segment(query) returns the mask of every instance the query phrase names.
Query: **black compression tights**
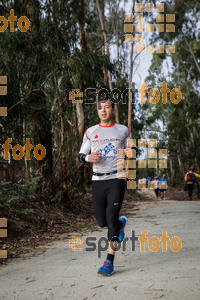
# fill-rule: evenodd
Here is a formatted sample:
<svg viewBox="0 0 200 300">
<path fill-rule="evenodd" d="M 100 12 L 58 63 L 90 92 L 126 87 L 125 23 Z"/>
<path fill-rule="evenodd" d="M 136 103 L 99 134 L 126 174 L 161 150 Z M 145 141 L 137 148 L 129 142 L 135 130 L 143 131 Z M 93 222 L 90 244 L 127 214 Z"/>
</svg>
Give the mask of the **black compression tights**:
<svg viewBox="0 0 200 300">
<path fill-rule="evenodd" d="M 125 188 L 125 179 L 112 179 L 108 180 L 92 180 L 92 200 L 96 218 L 99 226 L 101 227 L 108 226 L 108 241 L 118 241 L 119 231 L 121 228 L 121 222 L 118 222 L 119 214 L 120 209 L 124 198 Z"/>
</svg>

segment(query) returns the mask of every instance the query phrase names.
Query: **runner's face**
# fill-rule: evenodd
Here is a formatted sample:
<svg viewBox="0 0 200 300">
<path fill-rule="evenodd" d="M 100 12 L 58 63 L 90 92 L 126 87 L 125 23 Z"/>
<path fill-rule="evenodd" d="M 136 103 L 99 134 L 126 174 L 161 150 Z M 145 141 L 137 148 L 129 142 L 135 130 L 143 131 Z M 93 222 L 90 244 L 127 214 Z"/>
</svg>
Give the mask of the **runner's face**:
<svg viewBox="0 0 200 300">
<path fill-rule="evenodd" d="M 112 104 L 110 100 L 106 101 L 108 102 L 102 102 L 98 103 L 98 115 L 102 123 L 103 122 L 107 122 L 113 119 L 113 115 L 115 111 L 116 110 L 112 108 Z"/>
</svg>

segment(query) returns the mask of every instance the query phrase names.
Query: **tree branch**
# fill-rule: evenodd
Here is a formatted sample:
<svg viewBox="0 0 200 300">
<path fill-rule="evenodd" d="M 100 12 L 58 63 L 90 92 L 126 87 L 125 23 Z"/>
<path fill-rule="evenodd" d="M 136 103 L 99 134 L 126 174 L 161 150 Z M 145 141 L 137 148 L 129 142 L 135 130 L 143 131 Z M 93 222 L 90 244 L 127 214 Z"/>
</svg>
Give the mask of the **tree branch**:
<svg viewBox="0 0 200 300">
<path fill-rule="evenodd" d="M 184 34 L 183 35 L 184 39 L 189 49 L 189 51 L 194 61 L 200 75 L 200 67 L 197 61 L 193 51 Z"/>
<path fill-rule="evenodd" d="M 20 101 L 16 103 L 12 106 L 11 107 L 10 109 L 9 107 L 8 114 L 11 110 L 12 109 L 17 105 L 24 101 L 29 95 L 32 91 L 30 91 L 27 93 L 28 94 L 24 96 Z"/>
</svg>

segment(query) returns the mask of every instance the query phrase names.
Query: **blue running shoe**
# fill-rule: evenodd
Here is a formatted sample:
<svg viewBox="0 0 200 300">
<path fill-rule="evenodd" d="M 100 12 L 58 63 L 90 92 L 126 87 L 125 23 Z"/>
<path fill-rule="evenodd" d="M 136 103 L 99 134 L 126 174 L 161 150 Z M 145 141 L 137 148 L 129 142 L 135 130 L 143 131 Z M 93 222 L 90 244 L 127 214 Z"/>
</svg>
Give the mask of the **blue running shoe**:
<svg viewBox="0 0 200 300">
<path fill-rule="evenodd" d="M 103 265 L 103 266 L 98 269 L 98 274 L 103 274 L 101 275 L 109 276 L 114 272 L 114 268 L 111 262 L 109 261 L 111 260 L 106 259 Z"/>
<path fill-rule="evenodd" d="M 123 227 L 121 229 L 119 233 L 119 236 L 118 243 L 121 243 L 123 240 L 125 235 L 124 230 L 124 229 L 126 225 L 127 221 L 126 217 L 123 216 L 118 219 L 123 223 Z"/>
</svg>

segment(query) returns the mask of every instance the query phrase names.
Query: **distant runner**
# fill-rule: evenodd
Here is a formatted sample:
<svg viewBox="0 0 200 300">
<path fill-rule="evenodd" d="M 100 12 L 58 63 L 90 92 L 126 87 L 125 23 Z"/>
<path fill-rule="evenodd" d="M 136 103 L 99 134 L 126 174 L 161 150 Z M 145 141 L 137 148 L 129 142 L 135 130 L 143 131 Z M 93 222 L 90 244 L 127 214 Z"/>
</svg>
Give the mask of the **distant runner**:
<svg viewBox="0 0 200 300">
<path fill-rule="evenodd" d="M 190 199 L 191 200 L 192 200 L 192 196 L 194 184 L 196 178 L 200 178 L 200 175 L 196 173 L 194 173 L 194 168 L 195 167 L 191 166 L 189 172 L 188 171 L 185 175 L 185 181 L 187 185 L 188 195 Z"/>
<path fill-rule="evenodd" d="M 168 181 L 165 176 L 165 175 L 164 173 L 162 177 L 159 181 L 159 186 L 161 198 L 163 200 L 167 199 L 166 198 L 166 190 L 168 187 Z"/>
<path fill-rule="evenodd" d="M 124 216 L 119 218 L 120 209 L 124 198 L 125 188 L 125 179 L 117 179 L 117 150 L 126 148 L 125 151 L 128 157 L 130 157 L 132 149 L 127 147 L 128 140 L 132 138 L 130 130 L 126 126 L 119 124 L 113 123 L 113 116 L 115 112 L 114 103 L 108 99 L 104 100 L 99 99 L 98 102 L 98 115 L 100 119 L 100 123 L 89 128 L 85 132 L 82 145 L 79 154 L 79 159 L 82 164 L 88 162 L 93 163 L 92 190 L 92 198 L 93 206 L 97 221 L 100 227 L 108 226 L 108 254 L 103 266 L 98 269 L 98 273 L 104 275 L 111 275 L 114 270 L 113 264 L 115 252 L 118 243 L 122 242 L 124 238 L 124 230 L 127 220 Z"/>
<path fill-rule="evenodd" d="M 154 189 L 156 196 L 157 200 L 158 199 L 159 191 L 159 180 L 157 176 L 154 178 Z"/>
</svg>

